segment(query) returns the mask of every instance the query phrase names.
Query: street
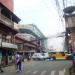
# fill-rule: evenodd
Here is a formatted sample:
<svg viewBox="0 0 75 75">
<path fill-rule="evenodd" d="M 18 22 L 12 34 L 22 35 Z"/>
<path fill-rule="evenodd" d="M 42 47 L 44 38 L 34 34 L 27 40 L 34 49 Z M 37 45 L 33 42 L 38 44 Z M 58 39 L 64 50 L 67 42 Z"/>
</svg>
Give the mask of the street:
<svg viewBox="0 0 75 75">
<path fill-rule="evenodd" d="M 4 69 L 4 73 L 0 73 L 0 75 L 69 75 L 69 68 L 71 65 L 71 61 L 67 60 L 69 61 L 65 60 L 60 60 L 62 61 L 58 60 L 54 61 L 50 61 L 46 60 L 48 61 L 29 61 L 22 64 L 22 71 L 20 72 L 16 72 L 15 67 L 16 66 L 11 66 L 3 68 Z"/>
</svg>

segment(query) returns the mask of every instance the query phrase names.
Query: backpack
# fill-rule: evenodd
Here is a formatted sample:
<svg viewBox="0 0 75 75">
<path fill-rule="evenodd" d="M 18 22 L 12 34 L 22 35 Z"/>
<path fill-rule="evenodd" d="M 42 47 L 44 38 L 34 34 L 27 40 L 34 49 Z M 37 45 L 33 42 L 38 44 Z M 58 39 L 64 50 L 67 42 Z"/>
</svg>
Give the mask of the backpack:
<svg viewBox="0 0 75 75">
<path fill-rule="evenodd" d="M 16 61 L 17 63 L 21 62 L 21 55 L 17 55 L 16 57 Z"/>
</svg>

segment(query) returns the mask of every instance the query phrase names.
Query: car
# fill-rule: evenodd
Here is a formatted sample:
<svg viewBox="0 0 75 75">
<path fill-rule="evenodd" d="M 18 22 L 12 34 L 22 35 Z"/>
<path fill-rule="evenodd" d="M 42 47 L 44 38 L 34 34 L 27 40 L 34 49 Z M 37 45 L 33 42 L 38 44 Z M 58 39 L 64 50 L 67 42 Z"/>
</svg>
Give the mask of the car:
<svg viewBox="0 0 75 75">
<path fill-rule="evenodd" d="M 44 60 L 49 58 L 49 57 L 48 53 L 35 53 L 32 55 L 32 59 L 35 60 Z"/>
</svg>

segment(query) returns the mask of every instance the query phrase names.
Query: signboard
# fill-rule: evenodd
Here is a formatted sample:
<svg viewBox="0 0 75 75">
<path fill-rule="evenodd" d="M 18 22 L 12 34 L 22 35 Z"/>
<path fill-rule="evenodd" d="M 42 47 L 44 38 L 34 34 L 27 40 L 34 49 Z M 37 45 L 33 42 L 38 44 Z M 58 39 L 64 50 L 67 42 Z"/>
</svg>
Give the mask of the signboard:
<svg viewBox="0 0 75 75">
<path fill-rule="evenodd" d="M 18 48 L 17 45 L 9 43 L 3 42 L 2 43 L 2 47 L 11 48 L 17 49 Z"/>
</svg>

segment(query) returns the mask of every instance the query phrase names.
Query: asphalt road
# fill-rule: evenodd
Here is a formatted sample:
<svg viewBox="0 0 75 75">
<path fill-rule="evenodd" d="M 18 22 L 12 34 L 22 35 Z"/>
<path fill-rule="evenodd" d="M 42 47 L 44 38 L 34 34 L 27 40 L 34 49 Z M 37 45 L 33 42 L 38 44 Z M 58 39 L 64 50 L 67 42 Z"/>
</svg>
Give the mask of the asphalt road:
<svg viewBox="0 0 75 75">
<path fill-rule="evenodd" d="M 46 60 L 48 61 L 30 61 L 22 64 L 22 71 L 20 72 L 16 72 L 15 67 L 16 66 L 11 66 L 4 68 L 3 68 L 5 72 L 4 73 L 0 73 L 0 75 L 69 75 L 69 69 L 72 63 L 70 62 L 72 61 L 63 61 L 65 60 L 57 61 L 50 61 Z"/>
</svg>

